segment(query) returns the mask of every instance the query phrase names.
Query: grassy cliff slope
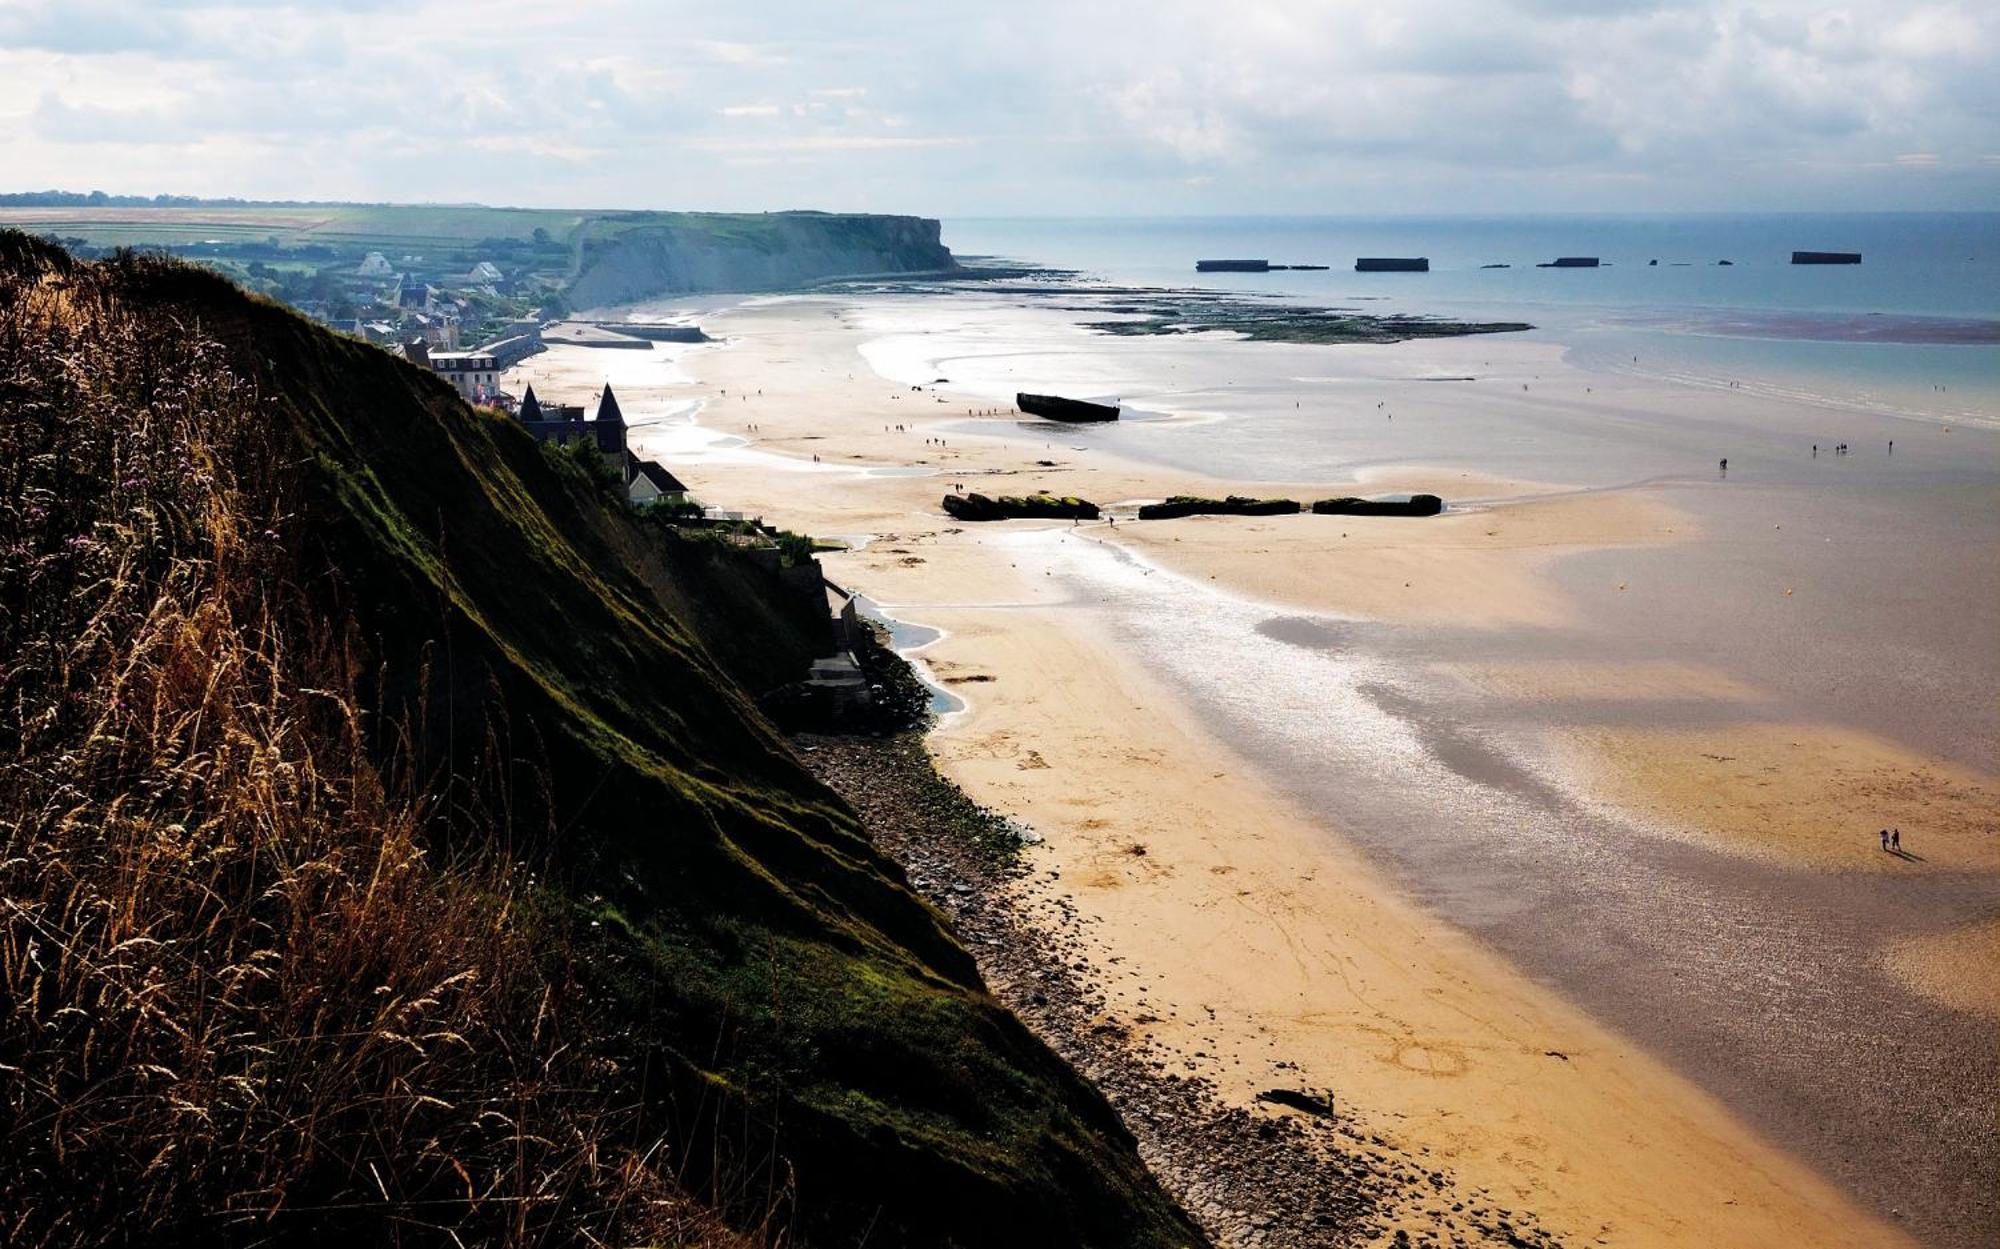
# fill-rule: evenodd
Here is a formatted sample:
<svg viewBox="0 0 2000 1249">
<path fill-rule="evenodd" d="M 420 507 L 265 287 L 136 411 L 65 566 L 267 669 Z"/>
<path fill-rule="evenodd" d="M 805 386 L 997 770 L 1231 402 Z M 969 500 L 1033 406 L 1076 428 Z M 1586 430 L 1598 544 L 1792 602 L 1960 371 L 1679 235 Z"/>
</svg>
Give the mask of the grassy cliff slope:
<svg viewBox="0 0 2000 1249">
<path fill-rule="evenodd" d="M 985 993 L 968 956 L 832 794 L 807 777 L 705 644 L 703 564 L 660 556 L 657 538 L 509 422 L 469 410 L 437 379 L 179 264 L 126 259 L 89 266 L 17 233 L 0 240 L 0 734 L 21 744 L 1 762 L 0 1062 L 12 1070 L 0 1174 L 0 1235 L 12 1242 L 325 1236 L 444 1243 L 460 1227 L 493 1244 L 615 1236 L 684 1244 L 715 1234 L 690 1208 L 806 1245 L 1179 1245 L 1199 1237 L 1156 1186 L 1105 1103 Z"/>
</svg>

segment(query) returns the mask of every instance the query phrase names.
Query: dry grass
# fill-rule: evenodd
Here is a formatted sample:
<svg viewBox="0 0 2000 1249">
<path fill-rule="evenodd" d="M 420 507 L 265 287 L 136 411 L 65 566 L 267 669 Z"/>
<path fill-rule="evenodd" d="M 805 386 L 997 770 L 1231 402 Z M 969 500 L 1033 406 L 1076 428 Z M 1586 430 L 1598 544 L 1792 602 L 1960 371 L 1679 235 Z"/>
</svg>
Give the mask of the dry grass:
<svg viewBox="0 0 2000 1249">
<path fill-rule="evenodd" d="M 614 1084 L 565 969 L 560 915 L 538 909 L 526 872 L 497 851 L 441 862 L 422 783 L 379 768 L 369 746 L 397 735 L 365 719 L 369 660 L 337 623 L 315 617 L 300 583 L 284 447 L 214 343 L 124 316 L 82 268 L 31 287 L 0 285 L 0 742 L 15 743 L 0 765 L 0 1243 L 24 1247 L 140 1241 L 528 1244 L 735 1242 L 620 1137 L 621 1113 L 595 1090 Z M 484 810 L 505 812 L 506 794 L 485 794 Z M 486 845 L 507 844 L 498 814 Z"/>
</svg>

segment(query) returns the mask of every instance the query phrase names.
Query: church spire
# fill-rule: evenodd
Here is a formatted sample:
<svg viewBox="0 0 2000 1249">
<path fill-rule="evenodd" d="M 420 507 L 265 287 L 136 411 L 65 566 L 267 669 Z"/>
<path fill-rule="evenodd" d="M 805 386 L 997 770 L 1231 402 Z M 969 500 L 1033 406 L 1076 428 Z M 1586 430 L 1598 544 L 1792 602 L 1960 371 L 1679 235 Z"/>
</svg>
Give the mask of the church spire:
<svg viewBox="0 0 2000 1249">
<path fill-rule="evenodd" d="M 607 383 L 603 390 L 601 400 L 595 418 L 599 422 L 605 422 L 623 426 L 625 422 L 611 386 Z"/>
<path fill-rule="evenodd" d="M 627 427 L 611 386 L 607 383 L 603 390 L 598 409 L 592 427 L 599 449 L 608 454 L 624 454 L 627 450 Z"/>
<path fill-rule="evenodd" d="M 525 422 L 538 422 L 544 419 L 540 403 L 533 390 L 532 384 L 528 384 L 524 396 L 520 404 L 518 413 L 519 419 Z"/>
</svg>

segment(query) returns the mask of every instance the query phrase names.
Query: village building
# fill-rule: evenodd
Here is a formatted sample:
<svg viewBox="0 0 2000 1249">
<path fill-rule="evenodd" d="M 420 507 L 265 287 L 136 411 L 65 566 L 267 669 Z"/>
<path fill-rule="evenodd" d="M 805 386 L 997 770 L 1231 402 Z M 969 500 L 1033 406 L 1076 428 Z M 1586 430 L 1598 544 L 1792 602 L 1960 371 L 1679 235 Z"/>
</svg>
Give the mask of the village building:
<svg viewBox="0 0 2000 1249">
<path fill-rule="evenodd" d="M 543 403 L 530 384 L 525 390 L 515 414 L 529 433 L 539 441 L 565 446 L 577 443 L 594 444 L 610 468 L 619 473 L 629 501 L 636 505 L 681 505 L 690 501 L 689 488 L 664 466 L 634 455 L 627 446 L 628 429 L 613 389 L 607 384 L 600 397 L 594 418 L 586 421 L 584 407 Z"/>
<path fill-rule="evenodd" d="M 628 500 L 636 505 L 664 504 L 669 505 L 684 505 L 690 500 L 687 487 L 665 467 L 653 461 L 640 459 L 628 450 L 624 457 L 624 472 Z"/>
<path fill-rule="evenodd" d="M 395 277 L 395 271 L 389 262 L 381 252 L 369 252 L 356 270 L 358 275 L 366 277 Z"/>
<path fill-rule="evenodd" d="M 491 285 L 505 280 L 502 271 L 490 262 L 482 260 L 473 266 L 464 276 L 463 280 L 466 285 L 475 286 Z"/>
<path fill-rule="evenodd" d="M 452 384 L 467 402 L 488 402 L 498 394 L 500 366 L 493 355 L 481 352 L 432 351 L 428 352 L 430 366 L 435 373 Z"/>
<path fill-rule="evenodd" d="M 531 423 L 531 431 L 542 441 L 554 441 L 564 446 L 573 432 L 578 439 L 589 436 L 587 428 L 581 428 L 586 420 L 586 409 L 581 405 L 541 403 L 534 395 L 531 386 L 516 414 L 526 423 Z"/>
<path fill-rule="evenodd" d="M 544 405 L 535 394 L 532 385 L 527 387 L 517 411 L 518 418 L 538 440 L 564 445 L 579 441 L 593 441 L 607 457 L 617 457 L 610 462 L 623 474 L 627 428 L 615 395 L 608 383 L 601 394 L 595 418 L 586 422 L 581 406 Z"/>
<path fill-rule="evenodd" d="M 461 321 L 456 311 L 449 305 L 440 304 L 437 311 L 426 313 L 406 312 L 400 317 L 399 327 L 402 338 L 421 337 L 432 349 L 443 352 L 457 352 L 461 345 Z"/>
</svg>

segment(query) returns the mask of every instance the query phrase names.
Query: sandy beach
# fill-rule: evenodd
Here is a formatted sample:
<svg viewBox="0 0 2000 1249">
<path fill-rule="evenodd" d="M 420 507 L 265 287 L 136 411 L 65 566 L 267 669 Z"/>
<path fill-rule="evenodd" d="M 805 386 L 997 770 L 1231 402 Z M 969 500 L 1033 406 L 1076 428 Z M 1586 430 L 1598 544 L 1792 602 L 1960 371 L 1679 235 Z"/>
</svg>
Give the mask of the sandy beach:
<svg viewBox="0 0 2000 1249">
<path fill-rule="evenodd" d="M 1611 488 L 1540 479 L 1524 462 L 1473 470 L 1418 450 L 1345 475 L 1246 483 L 1130 454 L 1127 442 L 975 415 L 1001 406 L 990 384 L 924 386 L 878 375 L 860 350 L 878 334 L 845 296 L 747 300 L 696 309 L 716 345 L 645 353 L 557 347 L 508 374 L 549 401 L 579 402 L 611 380 L 642 452 L 666 462 L 705 501 L 856 546 L 824 560 L 830 578 L 943 635 L 914 658 L 967 705 L 930 738 L 946 774 L 1041 835 L 1021 906 L 1082 915 L 1111 1020 L 1245 1103 L 1268 1087 L 1319 1088 L 1398 1149 L 1451 1173 L 1440 1202 L 1490 1192 L 1578 1245 L 1990 1244 L 1996 1215 L 1994 932 L 2000 865 L 1989 741 L 1901 726 L 1917 713 L 1860 721 L 1872 687 L 1808 697 L 1809 678 L 1669 643 L 1694 568 L 1729 566 L 1775 614 L 1832 598 L 1812 567 L 1774 580 L 1715 535 L 1791 521 L 1741 503 L 1710 510 L 1707 482 L 1668 478 L 1645 465 Z M 1558 411 L 1562 422 L 1624 424 L 1683 403 L 1670 389 L 1574 371 L 1543 343 L 1450 341 L 1317 351 L 1321 371 L 1366 376 L 1407 426 L 1435 413 L 1426 448 L 1495 413 Z M 1130 503 L 1182 493 L 1322 496 L 1432 490 L 1455 505 L 1435 520 L 1302 516 L 1130 522 Z M 1110 504 L 1122 523 L 957 525 L 937 507 L 954 486 L 995 495 L 1047 490 Z M 1991 451 L 1988 433 L 1898 432 L 1905 459 Z M 1409 381 L 1469 367 L 1494 383 L 1478 390 Z M 1810 411 L 1760 413 L 1761 430 L 1811 429 Z M 1658 636 L 1619 623 L 1632 604 L 1662 620 Z M 1903 830 L 1906 855 L 1875 847 L 1876 823 Z M 1986 713 L 1943 707 L 1951 725 Z"/>
</svg>

